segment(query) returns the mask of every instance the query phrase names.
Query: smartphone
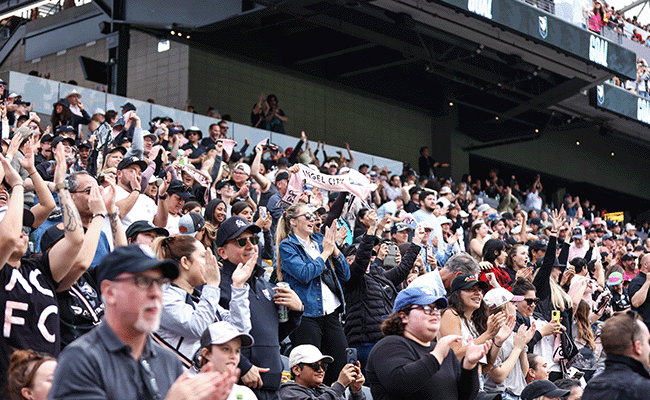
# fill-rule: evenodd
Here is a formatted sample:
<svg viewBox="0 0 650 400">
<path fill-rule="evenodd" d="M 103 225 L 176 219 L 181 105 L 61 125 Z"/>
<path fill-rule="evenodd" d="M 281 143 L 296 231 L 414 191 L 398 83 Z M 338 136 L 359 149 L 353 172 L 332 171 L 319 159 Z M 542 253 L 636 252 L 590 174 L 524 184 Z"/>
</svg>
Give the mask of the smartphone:
<svg viewBox="0 0 650 400">
<path fill-rule="evenodd" d="M 388 253 L 385 258 L 383 262 L 383 266 L 386 267 L 391 267 L 389 268 L 397 267 L 396 256 L 399 251 L 399 249 L 397 245 L 393 243 L 389 243 L 391 244 L 388 244 Z"/>
<path fill-rule="evenodd" d="M 357 365 L 358 358 L 357 353 L 357 349 L 355 348 L 346 348 L 346 363 L 349 364 Z"/>
<path fill-rule="evenodd" d="M 267 214 L 267 210 L 265 206 L 259 206 L 259 211 L 260 215 L 262 218 L 266 218 Z"/>
<path fill-rule="evenodd" d="M 553 321 L 557 321 L 559 323 L 561 319 L 560 311 L 558 310 L 552 310 L 551 316 L 551 320 Z M 556 332 L 559 332 L 559 330 L 556 330 Z"/>
</svg>

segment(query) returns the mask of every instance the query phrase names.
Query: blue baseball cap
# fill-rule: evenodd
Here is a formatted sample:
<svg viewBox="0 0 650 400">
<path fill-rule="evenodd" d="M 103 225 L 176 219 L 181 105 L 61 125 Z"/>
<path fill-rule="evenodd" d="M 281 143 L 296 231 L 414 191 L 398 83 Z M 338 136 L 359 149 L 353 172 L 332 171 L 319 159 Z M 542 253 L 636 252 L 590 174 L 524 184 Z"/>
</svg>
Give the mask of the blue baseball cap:
<svg viewBox="0 0 650 400">
<path fill-rule="evenodd" d="M 426 287 L 407 287 L 398 294 L 394 303 L 393 312 L 395 312 L 409 305 L 426 305 L 435 304 L 438 309 L 444 309 L 449 305 L 443 294 L 436 293 L 432 288 Z"/>
</svg>

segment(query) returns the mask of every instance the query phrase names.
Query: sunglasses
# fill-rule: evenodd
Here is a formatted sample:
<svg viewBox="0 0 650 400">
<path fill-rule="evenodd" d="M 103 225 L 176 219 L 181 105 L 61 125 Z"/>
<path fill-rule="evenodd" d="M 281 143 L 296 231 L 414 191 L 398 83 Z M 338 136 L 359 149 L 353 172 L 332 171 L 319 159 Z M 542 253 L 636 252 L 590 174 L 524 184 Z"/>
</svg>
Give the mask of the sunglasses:
<svg viewBox="0 0 650 400">
<path fill-rule="evenodd" d="M 323 372 L 327 371 L 328 365 L 327 363 L 320 363 L 316 362 L 314 363 L 304 363 L 302 364 L 310 367 L 310 368 L 316 372 L 320 371 L 322 368 Z"/>
<path fill-rule="evenodd" d="M 528 304 L 526 305 L 530 306 L 534 304 L 536 304 L 535 305 L 539 303 L 540 299 L 538 298 L 525 298 L 524 301 Z"/>
<path fill-rule="evenodd" d="M 315 220 L 318 218 L 316 214 L 314 213 L 309 212 L 307 213 L 306 213 L 298 215 L 295 217 L 296 219 L 302 216 L 303 216 L 308 220 Z"/>
<path fill-rule="evenodd" d="M 250 236 L 250 237 L 235 239 L 236 240 L 232 240 L 239 245 L 237 246 L 242 247 L 242 248 L 246 246 L 247 242 L 250 242 L 253 246 L 258 245 L 259 241 L 259 237 L 255 236 Z"/>
</svg>

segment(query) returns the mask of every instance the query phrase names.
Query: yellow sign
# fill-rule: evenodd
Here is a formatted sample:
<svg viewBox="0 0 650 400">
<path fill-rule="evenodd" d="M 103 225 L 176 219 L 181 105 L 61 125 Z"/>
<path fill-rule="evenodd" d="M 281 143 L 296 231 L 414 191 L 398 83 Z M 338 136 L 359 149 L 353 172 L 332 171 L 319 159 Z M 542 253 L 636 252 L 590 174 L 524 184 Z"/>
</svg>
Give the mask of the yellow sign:
<svg viewBox="0 0 650 400">
<path fill-rule="evenodd" d="M 624 212 L 614 212 L 612 213 L 607 213 L 603 215 L 603 218 L 608 221 L 619 222 L 623 222 L 624 220 Z"/>
</svg>

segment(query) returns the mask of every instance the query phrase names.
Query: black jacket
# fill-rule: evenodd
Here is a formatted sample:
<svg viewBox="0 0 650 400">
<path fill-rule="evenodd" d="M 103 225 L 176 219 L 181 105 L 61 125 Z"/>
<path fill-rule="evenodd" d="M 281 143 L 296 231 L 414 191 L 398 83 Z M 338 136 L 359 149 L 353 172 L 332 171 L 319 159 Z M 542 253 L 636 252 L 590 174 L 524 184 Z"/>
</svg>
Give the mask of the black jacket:
<svg viewBox="0 0 650 400">
<path fill-rule="evenodd" d="M 245 375 L 250 369 L 252 365 L 263 368 L 270 368 L 269 372 L 260 374 L 264 384 L 263 389 L 274 391 L 279 389 L 283 366 L 280 356 L 280 342 L 290 334 L 296 327 L 300 325 L 302 312 L 289 311 L 289 320 L 285 323 L 280 324 L 276 306 L 271 299 L 275 293 L 274 286 L 263 279 L 264 270 L 258 264 L 247 282 L 249 286 L 250 315 L 252 328 L 250 334 L 254 339 L 254 346 L 242 350 L 240 362 L 238 366 L 241 371 L 241 376 Z M 220 286 L 221 292 L 220 305 L 228 310 L 230 301 L 232 278 L 232 274 L 236 268 L 234 264 L 224 259 L 221 274 L 221 281 Z"/>
<path fill-rule="evenodd" d="M 605 363 L 605 370 L 600 374 L 595 376 L 590 380 L 585 389 L 582 398 L 584 400 L 637 400 L 648 399 L 650 391 L 650 376 L 642 363 L 632 358 L 621 355 L 612 354 L 607 356 Z"/>
<path fill-rule="evenodd" d="M 397 288 L 407 277 L 421 249 L 418 245 L 412 244 L 402 258 L 400 265 L 388 271 L 377 265 L 371 265 L 369 273 L 366 273 L 366 269 L 370 262 L 371 253 L 377 237 L 365 234 L 362 238 L 355 260 L 350 267 L 350 279 L 344 284 L 344 288 L 347 310 L 347 314 L 344 329 L 349 344 L 378 341 L 382 338 L 381 327 L 384 317 L 392 312 L 393 304 L 398 292 Z"/>
</svg>

